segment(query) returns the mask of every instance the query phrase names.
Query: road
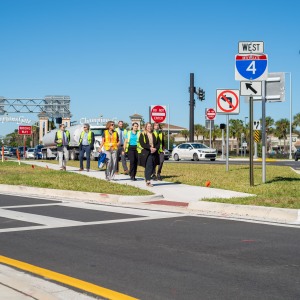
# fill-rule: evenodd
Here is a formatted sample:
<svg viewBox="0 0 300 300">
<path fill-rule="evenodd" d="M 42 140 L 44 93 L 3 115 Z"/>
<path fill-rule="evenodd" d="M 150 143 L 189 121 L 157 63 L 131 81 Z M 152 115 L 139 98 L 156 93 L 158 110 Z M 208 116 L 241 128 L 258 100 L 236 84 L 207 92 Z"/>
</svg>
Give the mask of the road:
<svg viewBox="0 0 300 300">
<path fill-rule="evenodd" d="M 257 299 L 300 299 L 300 233 L 299 228 L 276 226 L 210 218 L 166 211 L 92 204 L 60 199 L 56 201 L 47 199 L 31 198 L 9 195 L 0 195 L 0 255 L 24 262 L 73 277 L 141 299 Z"/>
</svg>

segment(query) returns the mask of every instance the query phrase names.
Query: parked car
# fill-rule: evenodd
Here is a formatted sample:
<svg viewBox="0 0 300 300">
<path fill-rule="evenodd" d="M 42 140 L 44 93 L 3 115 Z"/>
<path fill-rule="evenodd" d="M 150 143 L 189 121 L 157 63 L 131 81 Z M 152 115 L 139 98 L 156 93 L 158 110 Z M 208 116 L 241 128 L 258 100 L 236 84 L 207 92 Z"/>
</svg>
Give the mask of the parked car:
<svg viewBox="0 0 300 300">
<path fill-rule="evenodd" d="M 8 147 L 4 147 L 4 156 L 11 156 L 11 152 L 9 148 Z M 2 154 L 2 151 L 1 152 Z"/>
<path fill-rule="evenodd" d="M 192 160 L 196 161 L 204 159 L 204 160 L 208 160 L 215 161 L 217 154 L 217 150 L 209 147 L 201 143 L 182 143 L 173 149 L 172 154 L 173 160 L 177 161 L 181 159 Z"/>
<path fill-rule="evenodd" d="M 300 148 L 298 148 L 294 155 L 295 162 L 296 160 L 297 162 L 300 157 Z"/>
<path fill-rule="evenodd" d="M 44 148 L 44 145 L 37 145 L 35 148 L 34 155 L 34 159 L 43 159 L 42 148 Z"/>
<path fill-rule="evenodd" d="M 21 159 L 24 155 L 24 146 L 20 146 L 19 148 L 18 146 L 18 149 Z M 25 153 L 27 149 L 27 148 L 26 146 L 25 149 Z"/>
<path fill-rule="evenodd" d="M 34 154 L 35 148 L 28 148 L 25 153 L 25 158 L 28 159 L 34 159 Z"/>
</svg>

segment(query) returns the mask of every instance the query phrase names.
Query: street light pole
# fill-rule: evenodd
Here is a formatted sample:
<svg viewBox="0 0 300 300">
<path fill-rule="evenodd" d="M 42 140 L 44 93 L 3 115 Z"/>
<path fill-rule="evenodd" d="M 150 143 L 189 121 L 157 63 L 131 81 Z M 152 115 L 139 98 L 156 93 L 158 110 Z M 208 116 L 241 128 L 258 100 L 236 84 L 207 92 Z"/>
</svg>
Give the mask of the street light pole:
<svg viewBox="0 0 300 300">
<path fill-rule="evenodd" d="M 290 89 L 290 129 L 289 127 L 290 131 L 290 138 L 289 145 L 290 143 L 289 152 L 289 158 L 291 161 L 292 157 L 292 76 L 291 72 L 285 72 L 285 74 L 289 74 L 289 79 L 290 83 L 289 81 Z"/>
</svg>

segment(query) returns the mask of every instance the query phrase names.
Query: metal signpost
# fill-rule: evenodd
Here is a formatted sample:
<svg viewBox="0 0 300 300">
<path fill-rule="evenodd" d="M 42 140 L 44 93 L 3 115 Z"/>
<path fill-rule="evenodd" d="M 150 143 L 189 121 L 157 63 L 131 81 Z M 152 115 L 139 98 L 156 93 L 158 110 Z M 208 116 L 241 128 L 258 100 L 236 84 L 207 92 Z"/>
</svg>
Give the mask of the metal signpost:
<svg viewBox="0 0 300 300">
<path fill-rule="evenodd" d="M 209 120 L 209 124 L 210 136 L 210 149 L 212 146 L 212 123 L 216 116 L 216 112 L 215 109 L 211 108 L 207 109 L 206 110 L 205 115 L 207 120 Z"/>
<path fill-rule="evenodd" d="M 24 140 L 23 157 L 25 160 L 25 156 L 26 142 L 26 137 L 27 135 L 31 135 L 32 133 L 32 126 L 29 126 L 19 125 L 18 132 L 19 135 L 23 135 Z"/>
<path fill-rule="evenodd" d="M 239 114 L 240 106 L 239 93 L 240 95 L 239 90 L 227 89 L 217 89 L 216 98 L 216 110 L 217 114 L 225 114 L 226 116 L 226 171 L 229 171 L 229 115 L 235 114 Z"/>
<path fill-rule="evenodd" d="M 250 163 L 249 170 L 250 168 L 250 186 L 254 186 L 253 159 L 253 126 L 251 126 L 253 123 L 253 96 L 262 96 L 263 83 L 257 83 L 257 82 L 266 80 L 268 76 L 268 56 L 263 53 L 264 49 L 264 42 L 239 42 L 239 54 L 235 56 L 235 80 L 241 81 L 241 96 L 249 96 L 249 112 L 250 132 L 250 143 L 249 147 Z M 263 166 L 265 163 L 265 144 L 262 148 L 263 154 Z M 263 130 L 264 128 L 265 118 L 263 118 Z"/>
</svg>

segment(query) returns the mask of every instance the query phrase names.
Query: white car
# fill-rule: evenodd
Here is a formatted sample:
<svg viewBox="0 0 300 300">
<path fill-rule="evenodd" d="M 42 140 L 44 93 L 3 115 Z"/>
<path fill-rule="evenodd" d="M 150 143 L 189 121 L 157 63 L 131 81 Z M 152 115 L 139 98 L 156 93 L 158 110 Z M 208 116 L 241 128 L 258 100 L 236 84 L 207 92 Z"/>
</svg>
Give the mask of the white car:
<svg viewBox="0 0 300 300">
<path fill-rule="evenodd" d="M 205 160 L 215 161 L 216 159 L 217 154 L 217 150 L 209 147 L 201 143 L 182 143 L 173 149 L 172 154 L 172 156 L 175 161 L 181 160 L 192 160 L 196 161 L 204 159 Z"/>
<path fill-rule="evenodd" d="M 35 157 L 35 148 L 28 148 L 25 153 L 25 158 L 30 159 L 34 159 Z"/>
</svg>

